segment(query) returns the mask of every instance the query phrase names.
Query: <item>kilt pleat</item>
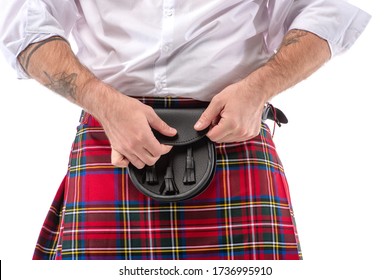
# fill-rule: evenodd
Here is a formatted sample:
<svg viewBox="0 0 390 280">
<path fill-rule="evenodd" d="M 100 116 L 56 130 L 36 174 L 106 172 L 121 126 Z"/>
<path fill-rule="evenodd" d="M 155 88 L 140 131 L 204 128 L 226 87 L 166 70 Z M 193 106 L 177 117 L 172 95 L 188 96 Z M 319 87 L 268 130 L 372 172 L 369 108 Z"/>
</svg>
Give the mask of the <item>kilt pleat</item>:
<svg viewBox="0 0 390 280">
<path fill-rule="evenodd" d="M 111 146 L 102 128 L 96 119 L 83 111 L 71 152 L 67 173 L 55 197 L 42 227 L 34 253 L 33 259 L 148 259 L 152 260 L 165 259 L 224 259 L 228 260 L 249 259 L 301 259 L 299 244 L 288 187 L 282 164 L 276 152 L 269 129 L 263 122 L 259 136 L 246 142 L 217 144 L 217 164 L 215 177 L 206 191 L 191 200 L 173 203 L 157 202 L 141 194 L 132 184 L 125 169 L 114 167 L 111 163 Z M 183 107 L 204 106 L 204 103 L 185 99 L 161 98 L 142 98 L 141 101 L 154 107 Z"/>
</svg>

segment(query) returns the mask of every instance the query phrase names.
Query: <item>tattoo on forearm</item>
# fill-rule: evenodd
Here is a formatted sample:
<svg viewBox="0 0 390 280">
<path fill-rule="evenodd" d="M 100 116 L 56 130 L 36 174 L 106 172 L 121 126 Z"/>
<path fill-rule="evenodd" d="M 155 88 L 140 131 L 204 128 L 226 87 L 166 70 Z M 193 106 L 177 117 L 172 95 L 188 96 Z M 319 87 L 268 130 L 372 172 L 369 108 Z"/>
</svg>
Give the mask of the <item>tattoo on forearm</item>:
<svg viewBox="0 0 390 280">
<path fill-rule="evenodd" d="M 19 55 L 18 59 L 24 70 L 27 74 L 29 74 L 28 69 L 31 57 L 37 50 L 47 43 L 53 41 L 63 41 L 69 44 L 64 38 L 60 37 L 51 37 L 47 39 L 32 46 L 28 47 Z"/>
<path fill-rule="evenodd" d="M 66 73 L 59 73 L 51 76 L 46 72 L 44 72 L 49 81 L 49 83 L 45 84 L 45 86 L 63 96 L 63 97 L 72 99 L 73 101 L 76 100 L 76 88 L 77 90 L 76 80 L 78 75 L 75 73 L 68 74 Z"/>
<path fill-rule="evenodd" d="M 276 55 L 279 50 L 290 45 L 300 42 L 300 39 L 307 35 L 308 35 L 309 32 L 302 30 L 291 30 L 291 31 L 287 33 L 282 42 L 280 46 L 278 51 L 270 57 L 269 62 L 273 61 L 273 63 L 276 59 Z"/>
<path fill-rule="evenodd" d="M 54 75 L 43 70 L 44 77 L 42 77 L 41 81 L 45 86 L 63 96 L 70 99 L 75 100 L 75 96 L 77 87 L 76 84 L 76 80 L 78 75 L 75 73 L 67 73 L 63 72 L 55 74 Z M 27 74 L 30 75 L 29 70 L 30 61 L 33 56 L 41 47 L 50 42 L 55 41 L 61 41 L 65 42 L 69 44 L 65 39 L 61 37 L 55 36 L 56 37 L 51 37 L 45 40 L 27 47 L 18 57 L 19 62 L 24 69 Z"/>
<path fill-rule="evenodd" d="M 286 35 L 282 43 L 282 46 L 288 46 L 299 42 L 301 38 L 307 35 L 308 33 L 307 31 L 301 30 L 292 30 Z"/>
</svg>

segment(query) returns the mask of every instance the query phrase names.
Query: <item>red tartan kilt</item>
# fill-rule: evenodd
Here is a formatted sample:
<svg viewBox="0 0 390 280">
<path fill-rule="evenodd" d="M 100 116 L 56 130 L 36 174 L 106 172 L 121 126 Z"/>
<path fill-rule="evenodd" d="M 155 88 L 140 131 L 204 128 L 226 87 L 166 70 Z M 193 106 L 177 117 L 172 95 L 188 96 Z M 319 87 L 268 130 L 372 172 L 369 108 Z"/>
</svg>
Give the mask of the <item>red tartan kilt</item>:
<svg viewBox="0 0 390 280">
<path fill-rule="evenodd" d="M 263 123 L 261 133 L 255 138 L 246 142 L 226 144 L 217 144 L 217 166 L 215 176 L 210 186 L 200 195 L 188 201 L 176 203 L 163 203 L 155 201 L 142 194 L 132 185 L 125 169 L 112 166 L 110 144 L 100 124 L 89 114 L 83 113 L 71 153 L 68 171 L 58 191 L 42 228 L 34 254 L 34 259 L 300 259 L 299 244 L 287 184 L 282 165 L 276 152 L 268 127 Z M 155 107 L 172 107 L 203 106 L 204 104 L 189 100 L 167 98 L 163 99 L 143 98 L 143 102 Z"/>
</svg>

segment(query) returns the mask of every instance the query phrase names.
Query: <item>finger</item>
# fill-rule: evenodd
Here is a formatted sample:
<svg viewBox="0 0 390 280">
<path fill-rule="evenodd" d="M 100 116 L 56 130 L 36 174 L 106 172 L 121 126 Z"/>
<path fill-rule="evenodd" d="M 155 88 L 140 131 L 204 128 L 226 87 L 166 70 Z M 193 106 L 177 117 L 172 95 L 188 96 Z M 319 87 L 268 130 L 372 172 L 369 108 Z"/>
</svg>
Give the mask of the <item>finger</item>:
<svg viewBox="0 0 390 280">
<path fill-rule="evenodd" d="M 145 163 L 140 159 L 136 156 L 134 155 L 130 155 L 129 158 L 130 163 L 138 169 L 141 169 L 145 167 Z"/>
<path fill-rule="evenodd" d="M 129 163 L 129 160 L 126 158 L 120 153 L 119 152 L 112 148 L 111 157 L 111 162 L 114 166 L 119 167 L 127 167 Z"/>
<path fill-rule="evenodd" d="M 160 144 L 158 141 L 156 141 L 159 148 L 157 155 L 153 155 L 150 151 L 150 150 L 145 147 L 133 151 L 134 155 L 135 156 L 143 163 L 146 165 L 151 166 L 155 164 L 161 156 L 169 152 L 172 148 L 172 146 Z M 129 157 L 130 161 L 132 160 Z"/>
<path fill-rule="evenodd" d="M 157 156 L 153 156 L 147 149 L 143 148 L 141 152 L 135 153 L 136 156 L 146 165 L 151 166 L 155 164 L 160 157 L 161 154 Z"/>
<path fill-rule="evenodd" d="M 236 136 L 233 134 L 228 134 L 223 137 L 216 140 L 213 142 L 220 143 L 229 143 L 240 142 L 244 141 L 249 139 L 244 138 L 240 138 Z"/>
<path fill-rule="evenodd" d="M 231 139 L 235 139 L 234 135 L 230 133 L 223 134 L 214 134 L 216 135 L 210 134 L 212 135 L 207 134 L 207 137 L 213 142 L 217 143 L 221 143 L 236 142 L 231 140 Z"/>
<path fill-rule="evenodd" d="M 145 150 L 153 157 L 155 157 L 159 158 L 160 156 L 169 152 L 171 148 L 171 146 L 164 145 L 159 142 L 153 134 L 151 130 L 150 131 L 150 135 L 149 133 L 142 139 L 144 139 L 142 145 Z M 142 155 L 141 152 L 140 155 Z"/>
<path fill-rule="evenodd" d="M 259 135 L 260 131 L 260 127 L 254 127 L 250 128 L 246 127 L 240 127 L 240 126 L 235 129 L 236 130 L 230 129 L 228 133 L 224 134 L 222 134 L 224 133 L 218 134 L 218 130 L 217 132 L 211 131 L 212 133 L 216 133 L 215 135 L 211 134 L 212 135 L 207 137 L 212 137 L 214 142 L 221 143 L 241 142 L 249 140 Z"/>
<path fill-rule="evenodd" d="M 172 148 L 172 146 L 165 145 L 161 144 L 159 144 L 160 146 L 160 152 L 158 156 L 153 156 L 145 147 L 142 154 L 137 154 L 136 152 L 136 156 L 143 162 L 147 165 L 151 166 L 155 164 L 157 162 L 161 155 L 167 154 Z"/>
<path fill-rule="evenodd" d="M 208 132 L 207 134 L 206 134 L 209 139 L 214 142 L 219 142 L 217 143 L 223 142 L 223 141 L 227 136 L 232 134 L 232 130 L 231 128 L 226 120 L 227 119 L 222 118 L 217 125 L 213 126 Z"/>
<path fill-rule="evenodd" d="M 177 130 L 176 129 L 171 127 L 158 116 L 152 108 L 149 112 L 150 112 L 147 116 L 150 127 L 151 127 L 156 130 L 162 134 L 166 136 L 174 136 L 177 134 Z"/>
<path fill-rule="evenodd" d="M 170 152 L 173 147 L 174 146 L 172 146 L 161 144 L 162 148 L 162 152 L 161 155 L 168 154 L 166 153 Z"/>
<path fill-rule="evenodd" d="M 128 159 L 120 153 L 114 149 L 112 147 L 111 157 L 111 161 L 114 166 L 118 167 L 123 168 L 127 167 L 130 163 L 134 166 L 139 169 L 142 169 L 145 165 L 145 163 L 138 158 L 138 157 L 134 155 L 130 155 L 129 154 Z"/>
<path fill-rule="evenodd" d="M 218 101 L 214 101 L 217 99 L 213 99 L 210 103 L 208 107 L 206 109 L 202 114 L 199 119 L 194 126 L 194 129 L 198 131 L 205 129 L 218 119 L 223 108 L 223 103 L 222 103 Z"/>
</svg>

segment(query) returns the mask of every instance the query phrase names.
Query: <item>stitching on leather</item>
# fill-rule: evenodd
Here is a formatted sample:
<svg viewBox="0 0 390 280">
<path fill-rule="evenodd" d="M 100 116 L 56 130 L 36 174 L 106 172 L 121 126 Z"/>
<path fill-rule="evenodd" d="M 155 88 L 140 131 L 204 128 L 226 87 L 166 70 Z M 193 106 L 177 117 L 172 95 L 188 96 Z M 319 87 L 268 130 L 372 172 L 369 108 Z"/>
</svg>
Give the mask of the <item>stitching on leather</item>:
<svg viewBox="0 0 390 280">
<path fill-rule="evenodd" d="M 178 144 L 186 144 L 194 142 L 199 140 L 203 138 L 206 135 L 203 135 L 196 137 L 183 141 L 179 141 L 163 142 L 166 144 L 173 144 L 171 145 Z"/>
</svg>

